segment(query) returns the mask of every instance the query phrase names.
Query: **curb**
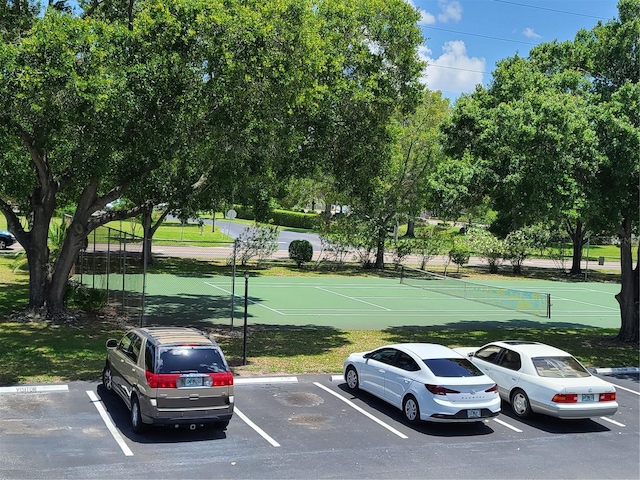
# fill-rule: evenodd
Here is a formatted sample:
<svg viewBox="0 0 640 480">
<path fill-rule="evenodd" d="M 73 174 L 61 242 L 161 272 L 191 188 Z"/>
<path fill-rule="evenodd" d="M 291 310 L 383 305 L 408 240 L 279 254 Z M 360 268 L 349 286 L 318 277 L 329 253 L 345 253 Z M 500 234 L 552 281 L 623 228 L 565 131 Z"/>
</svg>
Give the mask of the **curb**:
<svg viewBox="0 0 640 480">
<path fill-rule="evenodd" d="M 604 368 L 600 368 L 592 367 L 588 369 L 592 374 L 621 374 L 640 373 L 640 367 L 622 367 Z"/>
</svg>

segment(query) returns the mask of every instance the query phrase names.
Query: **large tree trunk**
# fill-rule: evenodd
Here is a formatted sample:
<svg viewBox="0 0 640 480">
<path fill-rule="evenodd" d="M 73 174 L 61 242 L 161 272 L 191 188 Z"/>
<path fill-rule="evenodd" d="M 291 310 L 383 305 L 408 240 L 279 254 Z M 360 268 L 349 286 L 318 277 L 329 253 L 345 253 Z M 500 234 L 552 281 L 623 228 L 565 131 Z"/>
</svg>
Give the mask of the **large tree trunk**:
<svg viewBox="0 0 640 480">
<path fill-rule="evenodd" d="M 415 222 L 413 218 L 410 218 L 408 221 L 407 230 L 406 234 L 403 236 L 411 238 L 415 238 Z"/>
<path fill-rule="evenodd" d="M 620 306 L 621 318 L 621 326 L 617 338 L 622 341 L 627 342 L 638 343 L 640 331 L 640 257 L 634 270 L 633 267 L 631 237 L 631 219 L 625 218 L 621 225 L 620 239 L 621 241 L 620 249 L 621 253 L 621 291 L 615 296 Z M 640 244 L 638 247 L 638 253 L 640 256 Z"/>
<path fill-rule="evenodd" d="M 577 275 L 582 273 L 581 266 L 582 254 L 582 250 L 588 239 L 585 237 L 585 233 L 582 222 L 578 220 L 574 228 L 568 220 L 566 223 L 566 229 L 572 241 L 573 254 L 572 257 L 572 266 L 570 272 L 573 275 Z"/>
</svg>

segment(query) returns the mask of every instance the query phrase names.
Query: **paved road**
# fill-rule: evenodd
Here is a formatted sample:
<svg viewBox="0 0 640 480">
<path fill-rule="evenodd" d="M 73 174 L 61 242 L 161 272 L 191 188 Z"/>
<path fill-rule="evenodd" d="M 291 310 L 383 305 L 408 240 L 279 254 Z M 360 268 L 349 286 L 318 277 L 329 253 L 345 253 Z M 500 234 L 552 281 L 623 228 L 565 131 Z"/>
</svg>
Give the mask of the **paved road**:
<svg viewBox="0 0 640 480">
<path fill-rule="evenodd" d="M 227 430 L 154 428 L 141 436 L 131 432 L 127 409 L 119 398 L 107 393 L 98 382 L 73 382 L 58 391 L 39 393 L 35 386 L 21 385 L 15 392 L 0 392 L 0 479 L 68 478 L 261 478 L 268 479 L 339 478 L 474 479 L 640 478 L 638 378 L 606 378 L 617 385 L 619 409 L 615 416 L 576 421 L 560 421 L 538 415 L 527 421 L 516 419 L 506 406 L 497 418 L 478 423 L 408 425 L 399 411 L 368 394 L 348 392 L 341 376 L 324 375 L 271 378 L 235 378 L 236 411 Z"/>
</svg>

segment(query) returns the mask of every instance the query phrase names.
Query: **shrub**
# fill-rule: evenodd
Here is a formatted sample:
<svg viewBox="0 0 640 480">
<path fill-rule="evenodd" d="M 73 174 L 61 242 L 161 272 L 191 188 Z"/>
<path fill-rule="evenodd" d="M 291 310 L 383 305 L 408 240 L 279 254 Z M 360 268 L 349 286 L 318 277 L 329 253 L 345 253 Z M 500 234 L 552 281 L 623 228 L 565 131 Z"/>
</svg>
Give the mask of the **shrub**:
<svg viewBox="0 0 640 480">
<path fill-rule="evenodd" d="M 256 257 L 258 258 L 257 264 L 258 266 L 267 258 L 277 251 L 278 247 L 279 230 L 278 227 L 268 226 L 259 226 L 255 225 L 248 228 L 237 238 L 237 252 L 242 266 L 246 266 L 249 259 Z"/>
<path fill-rule="evenodd" d="M 308 240 L 293 240 L 290 244 L 288 249 L 289 253 L 289 258 L 295 261 L 298 267 L 301 267 L 303 263 L 311 261 L 313 254 L 313 248 L 311 244 Z"/>
<path fill-rule="evenodd" d="M 461 266 L 468 263 L 470 256 L 470 252 L 467 246 L 461 243 L 456 242 L 453 247 L 449 252 L 449 257 L 453 263 L 457 265 L 459 271 Z"/>
</svg>

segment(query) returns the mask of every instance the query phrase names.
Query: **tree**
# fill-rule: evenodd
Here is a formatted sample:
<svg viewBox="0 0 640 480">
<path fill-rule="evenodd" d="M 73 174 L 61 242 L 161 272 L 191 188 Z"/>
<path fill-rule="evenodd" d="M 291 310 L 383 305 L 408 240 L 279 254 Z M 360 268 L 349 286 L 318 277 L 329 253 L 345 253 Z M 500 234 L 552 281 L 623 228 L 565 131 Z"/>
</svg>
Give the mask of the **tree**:
<svg viewBox="0 0 640 480">
<path fill-rule="evenodd" d="M 369 166 L 362 153 L 376 151 L 388 116 L 398 103 L 410 105 L 420 69 L 416 54 L 419 37 L 415 12 L 404 1 L 310 2 L 303 0 L 260 1 L 132 0 L 122 3 L 85 1 L 81 17 L 48 7 L 42 14 L 8 5 L 3 12 L 19 13 L 20 22 L 0 21 L 5 41 L 0 46 L 0 172 L 9 180 L 0 184 L 0 207 L 11 230 L 25 248 L 30 270 L 30 309 L 44 309 L 51 318 L 64 313 L 63 292 L 74 261 L 89 232 L 110 221 L 145 214 L 145 228 L 151 233 L 149 221 L 152 206 L 169 200 L 174 208 L 184 210 L 223 198 L 266 198 L 281 182 L 322 162 L 322 167 L 357 177 L 351 166 L 364 171 Z M 57 206 L 71 207 L 74 213 L 59 255 L 51 260 L 45 241 L 53 213 Z M 318 154 L 328 144 L 339 145 L 355 131 L 358 148 L 339 147 L 339 158 Z M 135 204 L 127 210 L 105 211 L 106 205 L 123 196 Z M 25 227 L 11 207 L 17 203 L 30 221 Z"/>
<path fill-rule="evenodd" d="M 385 243 L 388 233 L 387 229 L 394 226 L 398 218 L 413 218 L 421 211 L 429 194 L 428 183 L 429 176 L 434 174 L 442 158 L 438 138 L 439 126 L 448 113 L 448 100 L 441 98 L 441 93 L 425 91 L 415 113 L 409 114 L 398 111 L 391 129 L 394 142 L 390 145 L 382 166 L 376 174 L 365 181 L 369 187 L 366 193 L 357 197 L 354 202 L 352 217 L 367 218 L 370 225 L 368 232 L 376 251 L 375 268 L 383 268 L 384 262 Z"/>
<path fill-rule="evenodd" d="M 573 42 L 543 44 L 533 49 L 528 61 L 517 56 L 499 63 L 489 88 L 479 87 L 473 95 L 463 97 L 456 105 L 453 120 L 444 130 L 448 140 L 449 152 L 462 159 L 465 154 L 472 158 L 473 186 L 481 186 L 491 198 L 503 224 L 511 230 L 543 221 L 550 223 L 564 221 L 571 231 L 574 244 L 573 272 L 579 271 L 578 257 L 587 228 L 593 231 L 601 229 L 618 230 L 621 242 L 622 290 L 617 296 L 621 309 L 620 339 L 637 342 L 639 337 L 638 266 L 634 272 L 631 259 L 631 233 L 637 228 L 639 169 L 640 122 L 638 112 L 640 64 L 638 41 L 640 37 L 640 2 L 636 0 L 621 0 L 619 6 L 620 18 L 599 24 L 591 30 L 579 32 Z"/>
<path fill-rule="evenodd" d="M 638 234 L 639 225 L 640 197 L 640 51 L 638 47 L 640 36 L 640 0 L 621 0 L 618 5 L 619 18 L 605 23 L 600 22 L 592 31 L 580 31 L 575 41 L 579 65 L 593 81 L 594 90 L 599 96 L 596 112 L 596 127 L 601 149 L 606 159 L 602 164 L 591 194 L 598 199 L 598 216 L 607 220 L 612 230 L 617 232 L 620 239 L 621 263 L 621 290 L 616 296 L 621 312 L 621 326 L 618 337 L 622 341 L 638 343 L 640 335 L 640 258 L 634 269 L 632 257 L 632 232 Z M 637 252 L 640 256 L 640 245 L 636 245 Z"/>
</svg>

